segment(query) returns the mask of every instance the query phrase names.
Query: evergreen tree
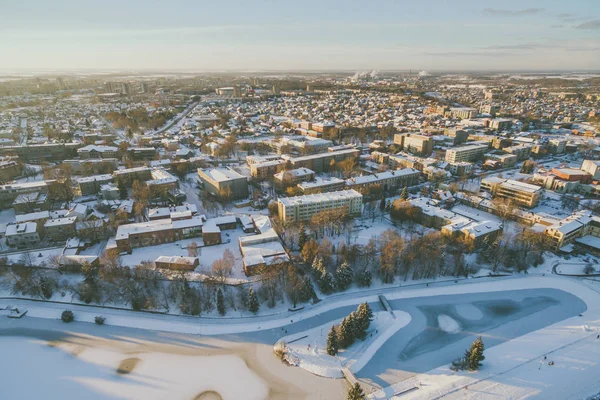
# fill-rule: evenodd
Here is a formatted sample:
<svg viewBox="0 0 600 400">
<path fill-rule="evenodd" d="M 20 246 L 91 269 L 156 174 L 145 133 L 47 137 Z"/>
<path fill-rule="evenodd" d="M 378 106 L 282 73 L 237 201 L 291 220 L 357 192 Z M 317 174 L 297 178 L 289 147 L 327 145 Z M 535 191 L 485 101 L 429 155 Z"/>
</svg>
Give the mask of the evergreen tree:
<svg viewBox="0 0 600 400">
<path fill-rule="evenodd" d="M 304 275 L 301 285 L 299 300 L 302 302 L 307 302 L 316 297 L 316 294 L 312 283 L 309 277 Z"/>
<path fill-rule="evenodd" d="M 317 281 L 319 288 L 323 294 L 328 294 L 333 292 L 335 287 L 334 284 L 334 280 L 331 274 L 325 270 L 323 270 Z"/>
<path fill-rule="evenodd" d="M 357 338 L 363 338 L 360 322 L 358 318 L 357 314 L 354 310 L 348 315 L 347 320 L 348 329 L 351 333 L 352 340 L 352 344 Z"/>
<path fill-rule="evenodd" d="M 337 334 L 335 328 L 335 326 L 332 326 L 329 332 L 327 339 L 327 344 L 326 351 L 328 355 L 333 356 L 338 354 L 338 341 Z"/>
<path fill-rule="evenodd" d="M 342 291 L 347 289 L 351 284 L 353 280 L 353 270 L 347 262 L 344 262 L 336 269 L 335 276 L 336 285 L 338 289 Z"/>
<path fill-rule="evenodd" d="M 368 287 L 371 285 L 372 281 L 372 275 L 370 271 L 365 269 L 356 274 L 356 278 L 357 284 L 361 287 Z"/>
<path fill-rule="evenodd" d="M 259 308 L 259 302 L 256 294 L 252 287 L 251 286 L 248 293 L 248 297 L 247 304 L 248 310 L 255 314 L 258 312 Z"/>
<path fill-rule="evenodd" d="M 302 251 L 305 244 L 308 240 L 308 236 L 306 232 L 306 228 L 304 224 L 301 224 L 300 227 L 299 238 L 298 240 L 299 250 Z"/>
<path fill-rule="evenodd" d="M 482 366 L 481 361 L 485 360 L 484 351 L 484 345 L 481 337 L 478 337 L 472 344 L 465 357 L 468 365 L 469 370 L 477 370 Z"/>
<path fill-rule="evenodd" d="M 365 302 L 360 304 L 357 310 L 357 316 L 359 327 L 360 328 L 358 337 L 362 339 L 366 336 L 367 331 L 373 318 L 373 313 L 369 305 Z"/>
<path fill-rule="evenodd" d="M 365 396 L 364 392 L 362 388 L 358 382 L 356 382 L 349 390 L 347 399 L 350 400 L 363 400 L 364 396 Z"/>
<path fill-rule="evenodd" d="M 225 315 L 226 311 L 226 306 L 224 300 L 223 292 L 222 292 L 221 288 L 217 288 L 217 309 L 219 314 L 221 315 Z"/>
<path fill-rule="evenodd" d="M 407 200 L 409 197 L 408 188 L 405 186 L 402 191 L 400 195 L 400 198 L 403 200 Z"/>
<path fill-rule="evenodd" d="M 338 343 L 340 348 L 346 348 L 351 345 L 354 341 L 354 335 L 353 337 L 352 327 L 350 326 L 351 322 L 348 321 L 348 316 L 342 320 L 342 321 L 338 327 Z"/>
</svg>

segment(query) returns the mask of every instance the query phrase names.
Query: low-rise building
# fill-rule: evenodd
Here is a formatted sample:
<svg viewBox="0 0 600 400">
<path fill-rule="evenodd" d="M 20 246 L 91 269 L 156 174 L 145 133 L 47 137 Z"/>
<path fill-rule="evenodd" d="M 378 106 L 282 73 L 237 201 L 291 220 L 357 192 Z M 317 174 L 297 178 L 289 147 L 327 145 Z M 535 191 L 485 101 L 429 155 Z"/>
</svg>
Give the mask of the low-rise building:
<svg viewBox="0 0 600 400">
<path fill-rule="evenodd" d="M 243 199 L 248 197 L 248 181 L 246 177 L 229 168 L 215 168 L 211 169 L 198 169 L 198 175 L 204 190 L 216 196 L 224 196 L 231 199 Z"/>
<path fill-rule="evenodd" d="M 26 223 L 15 224 L 7 226 L 5 235 L 8 246 L 20 248 L 28 248 L 38 246 L 40 239 L 37 229 L 37 224 L 34 222 L 24 222 Z"/>
<path fill-rule="evenodd" d="M 77 179 L 76 181 L 82 196 L 93 195 L 99 193 L 101 186 L 112 182 L 114 178 L 112 174 L 105 174 L 103 175 L 97 175 L 86 177 L 82 177 Z"/>
<path fill-rule="evenodd" d="M 301 182 L 311 181 L 315 179 L 315 172 L 307 168 L 299 168 L 297 169 L 285 170 L 274 175 L 274 183 L 280 187 L 289 186 L 295 185 Z"/>
<path fill-rule="evenodd" d="M 453 163 L 457 162 L 470 161 L 474 161 L 482 157 L 488 150 L 489 146 L 481 144 L 477 145 L 469 145 L 448 149 L 445 156 L 445 161 Z"/>
<path fill-rule="evenodd" d="M 406 168 L 378 173 L 370 175 L 366 175 L 349 178 L 346 182 L 346 186 L 349 188 L 359 190 L 360 188 L 367 187 L 374 185 L 381 185 L 384 190 L 395 190 L 404 187 L 412 186 L 419 183 L 421 173 L 417 169 Z"/>
<path fill-rule="evenodd" d="M 171 256 L 160 256 L 155 260 L 155 264 L 156 268 L 177 270 L 192 271 L 199 265 L 199 261 L 197 257 Z"/>
<path fill-rule="evenodd" d="M 112 146 L 92 145 L 88 145 L 77 150 L 77 154 L 83 159 L 99 159 L 116 158 L 118 155 L 118 148 Z"/>
<path fill-rule="evenodd" d="M 319 193 L 335 191 L 342 190 L 346 187 L 346 181 L 342 179 L 334 177 L 325 179 L 323 178 L 318 178 L 312 181 L 308 182 L 304 182 L 297 185 L 304 195 Z"/>
<path fill-rule="evenodd" d="M 356 216 L 362 214 L 362 195 L 355 190 L 345 190 L 341 191 L 306 195 L 287 198 L 279 198 L 278 203 L 279 216 L 283 221 L 288 222 L 306 221 L 316 214 L 325 211 L 337 209 L 344 210 L 348 216 Z"/>
<path fill-rule="evenodd" d="M 76 225 L 77 217 L 71 216 L 72 217 L 59 218 L 47 220 L 44 225 L 44 229 L 45 235 L 50 241 L 58 242 L 59 241 L 64 241 L 71 237 L 76 235 Z"/>
<path fill-rule="evenodd" d="M 494 177 L 488 177 L 481 180 L 481 189 L 489 191 L 495 196 L 510 199 L 520 205 L 531 208 L 537 205 L 541 197 L 543 189 L 539 186 L 518 181 Z"/>
</svg>

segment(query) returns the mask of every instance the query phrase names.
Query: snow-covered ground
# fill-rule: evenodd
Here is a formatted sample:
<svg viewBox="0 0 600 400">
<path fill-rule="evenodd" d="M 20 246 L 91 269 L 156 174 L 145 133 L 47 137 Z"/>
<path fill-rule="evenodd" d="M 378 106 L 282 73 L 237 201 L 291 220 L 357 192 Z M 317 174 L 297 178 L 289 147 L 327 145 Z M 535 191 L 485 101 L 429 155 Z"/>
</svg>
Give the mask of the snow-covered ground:
<svg viewBox="0 0 600 400">
<path fill-rule="evenodd" d="M 3 361 L 0 365 L 0 375 L 2 379 L 2 392 L 12 398 L 31 399 L 35 398 L 56 399 L 60 398 L 101 399 L 125 398 L 130 399 L 195 399 L 267 399 L 269 389 L 256 374 L 250 370 L 244 360 L 232 355 L 194 356 L 148 352 L 125 353 L 112 348 L 95 347 L 61 341 L 54 343 L 26 337 L 0 337 L 0 350 L 3 355 Z M 127 364 L 132 370 L 128 373 L 117 373 L 119 367 L 126 368 Z M 209 392 L 217 392 L 220 397 L 208 397 Z M 237 384 L 230 384 L 233 376 Z"/>
</svg>

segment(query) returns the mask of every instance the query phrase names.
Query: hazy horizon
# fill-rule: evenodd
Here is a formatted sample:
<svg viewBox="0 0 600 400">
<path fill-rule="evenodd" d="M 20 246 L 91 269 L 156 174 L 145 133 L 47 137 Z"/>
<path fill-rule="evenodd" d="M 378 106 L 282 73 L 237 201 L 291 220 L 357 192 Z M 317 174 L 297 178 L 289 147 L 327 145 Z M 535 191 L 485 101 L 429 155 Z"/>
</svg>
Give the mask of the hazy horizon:
<svg viewBox="0 0 600 400">
<path fill-rule="evenodd" d="M 204 72 L 337 71 L 368 70 L 489 71 L 493 72 L 594 71 L 600 70 L 600 3 L 593 0 L 561 1 L 555 0 L 507 1 L 501 2 L 462 0 L 453 2 L 431 1 L 424 4 L 382 1 L 304 1 L 301 7 L 264 1 L 193 2 L 184 0 L 162 3 L 134 1 L 122 3 L 112 0 L 101 2 L 77 2 L 70 0 L 47 2 L 38 0 L 30 2 L 10 2 L 2 5 L 0 50 L 3 60 L 1 70 L 191 71 Z"/>
</svg>

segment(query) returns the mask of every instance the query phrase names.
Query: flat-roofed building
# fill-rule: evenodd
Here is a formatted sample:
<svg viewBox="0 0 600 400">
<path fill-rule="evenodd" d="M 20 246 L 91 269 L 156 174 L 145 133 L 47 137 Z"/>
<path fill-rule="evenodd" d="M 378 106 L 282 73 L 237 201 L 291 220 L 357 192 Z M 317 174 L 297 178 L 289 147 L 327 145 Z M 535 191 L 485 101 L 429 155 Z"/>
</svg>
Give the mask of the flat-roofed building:
<svg viewBox="0 0 600 400">
<path fill-rule="evenodd" d="M 44 181 L 36 181 L 3 185 L 0 185 L 0 204 L 5 205 L 3 206 L 10 205 L 20 194 L 39 193 L 47 193 L 50 186 L 56 183 L 56 180 L 48 180 Z"/>
<path fill-rule="evenodd" d="M 351 178 L 346 181 L 346 187 L 357 190 L 374 185 L 381 185 L 384 190 L 395 190 L 404 187 L 412 186 L 418 184 L 420 179 L 421 174 L 417 169 L 406 168 L 378 173 L 370 175 L 365 175 Z"/>
<path fill-rule="evenodd" d="M 362 215 L 362 195 L 355 190 L 344 190 L 334 192 L 306 195 L 287 198 L 279 198 L 278 203 L 279 217 L 286 222 L 293 222 L 310 220 L 312 216 L 320 212 L 337 209 L 342 209 L 350 216 Z"/>
<path fill-rule="evenodd" d="M 189 238 L 201 236 L 203 223 L 202 217 L 196 216 L 189 219 L 185 219 L 174 221 L 170 219 L 161 219 L 152 221 L 122 225 L 118 227 L 115 239 L 117 248 L 120 251 L 131 252 L 133 248 L 152 246 Z"/>
<path fill-rule="evenodd" d="M 277 160 L 273 160 L 255 163 L 249 164 L 250 168 L 251 176 L 258 179 L 268 179 L 273 177 L 277 173 L 283 170 L 286 162 L 280 159 L 275 159 Z"/>
<path fill-rule="evenodd" d="M 115 158 L 117 157 L 118 149 L 119 148 L 111 146 L 93 145 L 88 145 L 77 150 L 77 154 L 83 159 L 96 159 Z"/>
<path fill-rule="evenodd" d="M 327 192 L 343 190 L 346 186 L 345 180 L 334 177 L 329 178 L 318 178 L 314 180 L 309 182 L 305 182 L 298 184 L 299 189 L 301 190 L 304 195 Z"/>
<path fill-rule="evenodd" d="M 112 182 L 114 178 L 112 174 L 105 174 L 103 175 L 97 175 L 86 177 L 78 178 L 76 181 L 82 196 L 93 195 L 99 193 L 101 186 Z"/>
<path fill-rule="evenodd" d="M 500 162 L 502 168 L 509 168 L 515 166 L 517 161 L 517 156 L 513 154 L 502 154 L 490 153 L 486 153 L 485 156 L 486 159 Z"/>
<path fill-rule="evenodd" d="M 488 145 L 480 144 L 476 145 L 469 145 L 453 148 L 447 149 L 445 157 L 445 161 L 453 163 L 457 162 L 468 161 L 474 161 L 482 157 L 487 151 L 489 147 Z"/>
<path fill-rule="evenodd" d="M 591 211 L 587 210 L 583 210 L 577 212 L 550 226 L 543 232 L 552 239 L 552 247 L 557 250 L 566 245 L 573 243 L 576 239 L 584 236 L 591 232 L 594 233 L 598 232 L 596 229 L 600 228 L 600 219 L 592 216 Z M 597 228 L 590 228 L 592 224 Z"/>
<path fill-rule="evenodd" d="M 457 107 L 453 108 L 449 108 L 451 109 L 446 113 L 449 113 L 451 117 L 455 118 L 466 119 L 472 119 L 476 117 L 477 117 L 477 109 L 473 108 L 465 107 Z"/>
<path fill-rule="evenodd" d="M 37 224 L 34 222 L 24 222 L 26 223 L 15 224 L 7 226 L 5 235 L 8 246 L 20 248 L 30 248 L 38 245 L 41 240 L 37 231 Z"/>
<path fill-rule="evenodd" d="M 128 185 L 136 180 L 145 181 L 150 180 L 152 175 L 152 169 L 148 167 L 142 166 L 144 167 L 137 167 L 124 169 L 120 169 L 113 172 L 114 177 L 117 182 L 123 182 Z"/>
<path fill-rule="evenodd" d="M 22 164 L 14 160 L 5 160 L 0 162 L 0 181 L 4 181 L 4 182 L 12 180 L 16 177 L 21 175 L 22 171 Z"/>
<path fill-rule="evenodd" d="M 199 261 L 197 257 L 171 256 L 159 256 L 155 261 L 156 268 L 177 270 L 192 271 L 199 265 Z"/>
<path fill-rule="evenodd" d="M 46 221 L 44 225 L 44 231 L 45 235 L 49 240 L 57 242 L 58 241 L 63 241 L 67 239 L 76 235 L 76 225 L 77 217 L 73 216 L 72 217 L 68 217 L 52 219 Z"/>
<path fill-rule="evenodd" d="M 157 153 L 156 149 L 152 147 L 138 147 L 134 148 L 130 148 L 127 150 L 130 156 L 134 160 L 152 160 L 156 157 Z"/>
<path fill-rule="evenodd" d="M 299 168 L 304 167 L 312 170 L 318 173 L 328 170 L 333 160 L 337 163 L 350 159 L 358 159 L 360 152 L 359 150 L 352 148 L 353 149 L 348 149 L 337 151 L 322 153 L 298 157 L 292 157 L 284 154 L 282 157 L 286 162 L 289 162 L 292 168 Z"/>
<path fill-rule="evenodd" d="M 248 197 L 248 179 L 244 176 L 229 168 L 215 168 L 211 169 L 198 169 L 198 175 L 204 189 L 206 191 L 216 196 L 221 196 L 226 195 L 232 199 L 243 199 Z"/>
<path fill-rule="evenodd" d="M 541 197 L 543 190 L 540 186 L 530 184 L 513 180 L 494 177 L 488 177 L 481 180 L 481 189 L 489 191 L 494 195 L 503 198 L 507 198 L 513 200 L 518 204 L 530 208 L 536 206 Z"/>
<path fill-rule="evenodd" d="M 297 168 L 299 169 L 294 169 L 282 171 L 274 175 L 275 184 L 281 187 L 286 186 L 290 186 L 295 185 L 301 182 L 312 181 L 315 177 L 315 172 L 307 168 Z"/>
<path fill-rule="evenodd" d="M 428 156 L 432 153 L 433 149 L 433 138 L 426 136 L 414 133 L 401 133 L 394 135 L 394 143 L 402 147 L 402 149 L 410 153 L 411 153 L 423 156 Z"/>
<path fill-rule="evenodd" d="M 592 176 L 592 179 L 596 180 L 600 179 L 600 161 L 596 160 L 584 160 L 581 169 L 582 170 L 588 173 Z"/>
<path fill-rule="evenodd" d="M 533 147 L 532 145 L 522 144 L 518 144 L 520 145 L 516 145 L 508 147 L 503 148 L 502 150 L 508 153 L 516 155 L 518 160 L 520 161 L 528 159 L 531 153 Z"/>
</svg>

